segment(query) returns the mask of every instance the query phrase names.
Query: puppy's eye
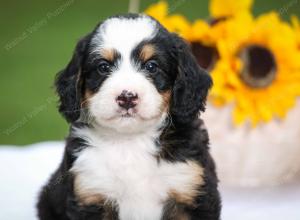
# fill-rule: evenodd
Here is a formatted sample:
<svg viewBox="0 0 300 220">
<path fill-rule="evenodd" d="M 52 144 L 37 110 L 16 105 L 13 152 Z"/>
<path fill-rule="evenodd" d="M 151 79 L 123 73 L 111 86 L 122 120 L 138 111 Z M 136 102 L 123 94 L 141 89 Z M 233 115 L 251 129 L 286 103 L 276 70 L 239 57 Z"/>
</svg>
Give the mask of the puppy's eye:
<svg viewBox="0 0 300 220">
<path fill-rule="evenodd" d="M 152 73 L 156 73 L 158 69 L 158 65 L 157 62 L 153 61 L 152 59 L 150 62 L 149 60 L 146 64 L 145 62 L 144 69 L 145 69 L 149 72 Z"/>
<path fill-rule="evenodd" d="M 109 62 L 105 61 L 101 61 L 99 65 L 98 66 L 98 72 L 101 73 L 109 73 L 111 70 L 111 64 Z"/>
</svg>

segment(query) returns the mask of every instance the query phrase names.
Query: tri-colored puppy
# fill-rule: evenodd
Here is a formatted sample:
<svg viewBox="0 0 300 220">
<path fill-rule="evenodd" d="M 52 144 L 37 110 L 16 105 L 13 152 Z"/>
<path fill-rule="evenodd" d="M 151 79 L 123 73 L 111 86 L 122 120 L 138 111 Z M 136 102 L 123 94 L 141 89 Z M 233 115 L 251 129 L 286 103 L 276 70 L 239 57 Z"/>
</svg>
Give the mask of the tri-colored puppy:
<svg viewBox="0 0 300 220">
<path fill-rule="evenodd" d="M 170 33 L 151 17 L 131 14 L 129 15 L 112 17 L 99 24 L 94 31 L 79 41 L 71 61 L 64 70 L 59 73 L 55 82 L 60 101 L 59 110 L 71 125 L 70 134 L 67 140 L 63 161 L 41 193 L 38 205 L 38 217 L 43 220 L 95 220 L 218 220 L 220 215 L 220 199 L 218 191 L 214 163 L 209 153 L 207 132 L 198 116 L 200 111 L 204 111 L 207 93 L 212 84 L 211 77 L 198 66 L 187 44 L 177 35 Z"/>
</svg>

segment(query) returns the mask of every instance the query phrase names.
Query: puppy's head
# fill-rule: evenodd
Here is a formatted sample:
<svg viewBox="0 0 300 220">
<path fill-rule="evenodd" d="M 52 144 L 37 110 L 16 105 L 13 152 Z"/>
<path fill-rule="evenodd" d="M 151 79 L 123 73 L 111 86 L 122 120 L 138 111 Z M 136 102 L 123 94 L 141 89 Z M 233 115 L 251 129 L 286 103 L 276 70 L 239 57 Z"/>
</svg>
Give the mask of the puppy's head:
<svg viewBox="0 0 300 220">
<path fill-rule="evenodd" d="M 56 86 L 60 99 L 60 111 L 70 123 L 82 120 L 115 130 L 119 132 L 138 132 L 155 127 L 159 127 L 167 116 L 179 123 L 187 123 L 196 118 L 200 110 L 204 110 L 206 96 L 211 83 L 210 77 L 198 66 L 187 45 L 182 39 L 166 30 L 156 20 L 144 15 L 129 15 L 109 18 L 96 27 L 94 31 L 79 41 L 71 60 L 65 69 L 58 74 L 56 81 Z"/>
</svg>

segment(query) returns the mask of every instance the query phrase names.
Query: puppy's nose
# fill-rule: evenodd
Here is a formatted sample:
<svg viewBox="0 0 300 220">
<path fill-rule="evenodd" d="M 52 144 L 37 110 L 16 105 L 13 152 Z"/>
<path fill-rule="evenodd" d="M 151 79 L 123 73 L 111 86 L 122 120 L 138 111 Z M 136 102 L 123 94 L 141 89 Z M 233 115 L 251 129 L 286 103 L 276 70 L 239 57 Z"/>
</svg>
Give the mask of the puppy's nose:
<svg viewBox="0 0 300 220">
<path fill-rule="evenodd" d="M 116 100 L 120 107 L 121 107 L 127 110 L 131 108 L 134 108 L 137 104 L 138 95 L 133 93 L 126 90 L 123 90 L 121 94 L 118 96 Z"/>
</svg>

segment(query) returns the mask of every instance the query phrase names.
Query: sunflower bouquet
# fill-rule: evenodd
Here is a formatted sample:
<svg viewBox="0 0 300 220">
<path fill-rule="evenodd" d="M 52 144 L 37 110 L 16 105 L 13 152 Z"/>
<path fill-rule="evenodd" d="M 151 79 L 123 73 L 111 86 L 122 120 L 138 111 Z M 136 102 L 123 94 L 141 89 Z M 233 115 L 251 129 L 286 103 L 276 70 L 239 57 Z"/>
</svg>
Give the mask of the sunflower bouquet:
<svg viewBox="0 0 300 220">
<path fill-rule="evenodd" d="M 214 84 L 209 97 L 208 111 L 203 115 L 212 136 L 212 151 L 219 165 L 219 172 L 222 180 L 228 183 L 244 185 L 267 185 L 285 182 L 295 176 L 300 169 L 300 163 L 296 155 L 300 155 L 300 22 L 296 16 L 292 16 L 291 23 L 283 21 L 277 12 L 269 12 L 256 17 L 251 12 L 253 0 L 211 0 L 209 5 L 210 19 L 198 19 L 192 22 L 180 14 L 169 14 L 167 1 L 161 1 L 149 7 L 145 12 L 160 21 L 169 31 L 176 32 L 190 43 L 193 52 L 200 66 L 206 69 L 212 76 Z"/>
</svg>

